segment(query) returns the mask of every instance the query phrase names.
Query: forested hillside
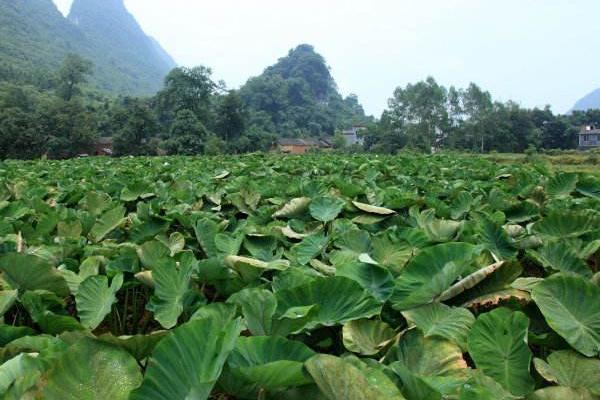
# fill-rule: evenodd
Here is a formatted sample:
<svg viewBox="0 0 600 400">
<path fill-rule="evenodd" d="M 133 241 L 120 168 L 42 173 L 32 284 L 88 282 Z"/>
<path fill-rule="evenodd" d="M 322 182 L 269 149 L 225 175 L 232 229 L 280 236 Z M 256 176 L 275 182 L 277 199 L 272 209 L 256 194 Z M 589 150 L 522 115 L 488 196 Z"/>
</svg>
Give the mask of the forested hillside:
<svg viewBox="0 0 600 400">
<path fill-rule="evenodd" d="M 343 98 L 338 91 L 335 81 L 323 56 L 315 52 L 312 46 L 304 44 L 291 50 L 287 56 L 279 59 L 277 63 L 265 69 L 262 75 L 250 79 L 240 90 L 240 94 L 254 118 L 252 122 L 271 132 L 279 132 L 285 136 L 297 136 L 301 134 L 319 135 L 324 133 L 333 134 L 337 128 L 370 121 L 355 95 Z"/>
<path fill-rule="evenodd" d="M 122 0 L 75 0 L 69 20 L 63 16 L 51 0 L 0 0 L 0 80 L 24 82 L 45 86 L 49 83 L 48 74 L 57 68 L 68 54 L 75 53 L 94 62 L 94 72 L 90 82 L 101 89 L 116 94 L 139 95 L 151 94 L 160 89 L 164 77 L 175 64 L 155 40 L 145 35 L 135 20 L 126 10 Z"/>
</svg>

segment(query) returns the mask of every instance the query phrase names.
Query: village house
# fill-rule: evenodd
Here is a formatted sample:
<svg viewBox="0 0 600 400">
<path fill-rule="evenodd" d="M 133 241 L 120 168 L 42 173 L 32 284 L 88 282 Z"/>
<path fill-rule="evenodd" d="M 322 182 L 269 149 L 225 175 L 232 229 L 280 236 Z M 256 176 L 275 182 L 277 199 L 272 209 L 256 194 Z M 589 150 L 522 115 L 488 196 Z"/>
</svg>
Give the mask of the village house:
<svg viewBox="0 0 600 400">
<path fill-rule="evenodd" d="M 579 134 L 579 149 L 587 149 L 596 147 L 600 147 L 600 128 L 591 124 L 583 126 Z"/>
<path fill-rule="evenodd" d="M 366 128 L 362 126 L 353 126 L 352 128 L 348 129 L 342 131 L 342 136 L 343 134 L 347 146 L 358 145 L 362 146 L 364 144 L 364 140 L 360 133 L 362 130 L 366 130 Z"/>
<path fill-rule="evenodd" d="M 97 139 L 94 148 L 94 155 L 99 156 L 112 156 L 113 152 L 113 141 L 112 137 L 101 137 Z"/>
<path fill-rule="evenodd" d="M 324 138 L 310 138 L 306 139 L 294 138 L 279 138 L 274 149 L 274 150 L 278 152 L 289 154 L 304 154 L 310 151 L 318 149 L 322 149 L 326 150 L 332 148 L 331 140 Z"/>
</svg>

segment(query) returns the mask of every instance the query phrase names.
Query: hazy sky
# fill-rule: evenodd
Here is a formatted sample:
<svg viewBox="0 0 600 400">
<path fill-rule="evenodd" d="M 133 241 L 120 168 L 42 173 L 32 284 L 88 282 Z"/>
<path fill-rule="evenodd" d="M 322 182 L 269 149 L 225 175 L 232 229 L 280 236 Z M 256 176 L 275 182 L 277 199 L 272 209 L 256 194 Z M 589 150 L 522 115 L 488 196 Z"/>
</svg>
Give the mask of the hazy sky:
<svg viewBox="0 0 600 400">
<path fill-rule="evenodd" d="M 433 76 L 442 84 L 463 87 L 472 81 L 490 91 L 496 99 L 513 99 L 527 107 L 551 105 L 556 112 L 566 112 L 580 98 L 600 86 L 600 0 L 306 0 L 302 1 L 276 0 L 203 0 L 124 0 L 147 33 L 157 38 L 179 64 L 189 66 L 201 64 L 212 67 L 216 78 L 225 80 L 229 87 L 237 87 L 301 43 L 310 43 L 325 57 L 343 94 L 356 93 L 368 112 L 379 116 L 395 87 Z M 72 0 L 55 0 L 63 12 L 67 10 Z"/>
</svg>

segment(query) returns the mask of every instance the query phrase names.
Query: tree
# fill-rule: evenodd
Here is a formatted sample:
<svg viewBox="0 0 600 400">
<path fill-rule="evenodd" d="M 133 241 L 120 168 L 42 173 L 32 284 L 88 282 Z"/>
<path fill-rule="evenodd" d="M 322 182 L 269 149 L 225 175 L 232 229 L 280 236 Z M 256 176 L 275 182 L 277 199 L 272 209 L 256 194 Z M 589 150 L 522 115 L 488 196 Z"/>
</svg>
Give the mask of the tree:
<svg viewBox="0 0 600 400">
<path fill-rule="evenodd" d="M 246 125 L 247 115 L 243 101 L 238 92 L 233 90 L 220 98 L 216 113 L 216 133 L 226 142 L 237 140 L 243 134 Z"/>
<path fill-rule="evenodd" d="M 177 154 L 188 155 L 194 155 L 201 154 L 204 149 L 204 143 L 209 135 L 208 131 L 191 110 L 180 110 L 177 114 L 172 124 L 168 137 L 161 143 L 160 147 L 168 154 L 173 155 Z"/>
<path fill-rule="evenodd" d="M 346 140 L 342 133 L 340 132 L 336 132 L 333 139 L 332 144 L 333 148 L 336 149 L 342 149 L 346 147 Z"/>
<path fill-rule="evenodd" d="M 151 140 L 157 133 L 157 124 L 154 115 L 149 106 L 144 100 L 126 98 L 113 117 L 114 141 L 114 147 L 115 155 L 145 155 L 152 154 L 154 150 L 151 145 Z"/>
<path fill-rule="evenodd" d="M 420 148 L 427 151 L 439 145 L 449 130 L 449 118 L 446 104 L 447 100 L 447 90 L 442 86 L 438 85 L 434 78 L 430 77 L 425 81 L 410 84 L 403 88 L 399 87 L 395 90 L 394 95 L 389 101 L 389 114 L 392 125 L 401 126 L 410 146 Z"/>
<path fill-rule="evenodd" d="M 80 85 L 86 83 L 88 78 L 92 74 L 93 64 L 89 61 L 76 54 L 68 54 L 57 73 L 57 95 L 66 101 L 70 101 L 75 96 L 79 95 L 81 92 Z"/>
<path fill-rule="evenodd" d="M 217 89 L 217 85 L 212 79 L 212 69 L 202 66 L 191 68 L 182 67 L 173 69 L 165 79 L 165 86 L 157 95 L 157 110 L 162 123 L 170 123 L 177 113 L 182 110 L 191 110 L 200 121 L 205 122 L 210 120 L 211 106 L 212 97 Z"/>
</svg>

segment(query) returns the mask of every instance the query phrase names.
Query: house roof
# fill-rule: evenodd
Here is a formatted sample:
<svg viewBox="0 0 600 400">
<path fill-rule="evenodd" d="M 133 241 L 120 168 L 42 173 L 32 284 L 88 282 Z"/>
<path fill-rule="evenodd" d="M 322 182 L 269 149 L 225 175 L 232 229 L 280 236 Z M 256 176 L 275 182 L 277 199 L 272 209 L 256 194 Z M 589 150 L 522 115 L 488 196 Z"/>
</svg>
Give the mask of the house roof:
<svg viewBox="0 0 600 400">
<path fill-rule="evenodd" d="M 96 143 L 99 144 L 103 145 L 112 144 L 113 142 L 113 138 L 111 137 L 101 137 L 97 139 Z"/>
<path fill-rule="evenodd" d="M 331 145 L 330 141 L 325 138 L 322 139 L 318 138 L 307 138 L 303 139 L 297 138 L 279 138 L 277 144 L 283 146 L 292 146 L 315 147 L 330 147 Z"/>
</svg>

